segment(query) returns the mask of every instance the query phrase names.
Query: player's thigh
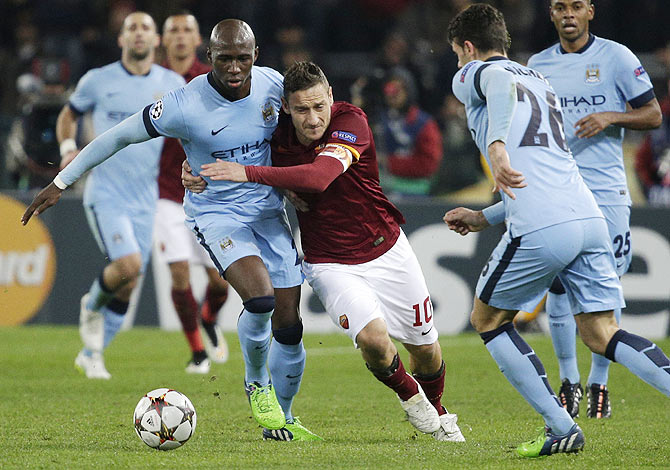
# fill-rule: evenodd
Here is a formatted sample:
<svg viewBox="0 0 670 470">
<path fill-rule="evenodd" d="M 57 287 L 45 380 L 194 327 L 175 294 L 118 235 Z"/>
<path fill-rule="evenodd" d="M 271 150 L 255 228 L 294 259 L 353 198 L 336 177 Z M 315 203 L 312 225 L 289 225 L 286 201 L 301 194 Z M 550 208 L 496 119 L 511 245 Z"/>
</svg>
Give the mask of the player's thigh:
<svg viewBox="0 0 670 470">
<path fill-rule="evenodd" d="M 141 253 L 141 247 L 136 235 L 131 212 L 115 204 L 96 203 L 98 204 L 84 206 L 87 219 L 90 228 L 98 245 L 107 258 L 113 261 L 135 253 Z"/>
<path fill-rule="evenodd" d="M 389 334 L 393 338 L 405 344 L 422 345 L 434 343 L 438 337 L 437 331 L 433 326 L 433 308 L 427 286 L 419 263 L 403 231 L 391 249 L 378 258 L 360 266 L 365 269 L 365 277 L 368 283 L 376 294 L 382 310 Z"/>
<path fill-rule="evenodd" d="M 159 199 L 157 203 L 156 211 L 154 237 L 163 257 L 167 263 L 173 263 L 181 261 L 188 261 L 192 259 L 194 245 L 198 244 L 193 233 L 185 224 L 185 217 L 182 204 L 166 199 Z M 199 252 L 203 251 L 202 247 L 198 247 Z"/>
<path fill-rule="evenodd" d="M 218 271 L 223 276 L 231 264 L 243 258 L 251 256 L 261 257 L 261 252 L 254 234 L 248 223 L 242 222 L 220 216 L 214 219 L 210 218 L 195 219 L 187 217 L 186 224 L 194 233 L 198 242 L 208 254 Z"/>
<path fill-rule="evenodd" d="M 583 232 L 585 237 L 583 251 L 559 273 L 559 277 L 567 293 L 572 309 L 574 313 L 606 311 L 625 307 L 622 290 L 615 266 L 615 258 L 609 240 L 607 226 L 603 219 L 593 218 L 579 221 L 583 226 Z"/>
<path fill-rule="evenodd" d="M 358 265 L 345 265 L 333 263 L 325 263 L 311 264 L 304 261 L 303 268 L 308 282 L 320 300 L 334 324 L 344 333 L 348 335 L 357 347 L 356 338 L 363 328 L 376 318 L 383 319 L 383 313 L 377 295 L 367 282 Z"/>
<path fill-rule="evenodd" d="M 513 238 L 506 232 L 492 253 L 479 278 L 476 288 L 476 297 L 485 304 L 501 310 L 514 311 L 532 311 L 542 299 L 555 277 L 581 250 L 583 239 L 575 220 L 541 229 Z"/>
<path fill-rule="evenodd" d="M 612 245 L 615 258 L 615 265 L 618 276 L 620 277 L 628 271 L 632 258 L 632 242 L 630 228 L 630 206 L 618 205 L 620 206 L 601 206 L 600 208 L 605 216 Z"/>
<path fill-rule="evenodd" d="M 266 265 L 275 288 L 287 288 L 301 285 L 304 279 L 299 257 L 285 212 L 282 211 L 275 217 L 265 219 L 252 223 L 254 233 L 262 258 Z"/>
</svg>

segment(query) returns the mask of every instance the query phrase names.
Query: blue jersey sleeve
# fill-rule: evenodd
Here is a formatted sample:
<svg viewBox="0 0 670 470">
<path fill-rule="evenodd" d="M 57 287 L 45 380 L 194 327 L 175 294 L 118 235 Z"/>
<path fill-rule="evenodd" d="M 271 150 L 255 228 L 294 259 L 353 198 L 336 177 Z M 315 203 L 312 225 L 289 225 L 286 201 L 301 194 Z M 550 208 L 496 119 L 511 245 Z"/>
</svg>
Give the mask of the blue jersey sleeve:
<svg viewBox="0 0 670 470">
<path fill-rule="evenodd" d="M 506 143 L 516 106 L 517 100 L 516 81 L 512 73 L 496 65 L 486 68 L 482 67 L 480 77 L 480 89 L 482 93 L 486 98 L 489 118 L 489 122 L 486 140 L 487 148 L 492 142 L 499 141 Z"/>
<path fill-rule="evenodd" d="M 182 108 L 184 101 L 184 88 L 179 88 L 166 94 L 159 100 L 152 104 L 145 107 L 142 112 L 142 117 L 147 133 L 152 137 L 156 137 L 163 136 L 177 138 L 189 141 L 188 128 L 185 123 Z"/>
<path fill-rule="evenodd" d="M 76 156 L 74 160 L 61 171 L 56 177 L 61 184 L 59 187 L 71 185 L 81 177 L 85 172 L 98 165 L 109 158 L 117 152 L 131 144 L 143 142 L 148 140 L 152 137 L 147 134 L 146 130 L 141 121 L 140 113 L 136 113 L 97 137 L 91 142 Z"/>
<path fill-rule="evenodd" d="M 84 74 L 79 81 L 74 92 L 69 96 L 69 106 L 75 113 L 81 115 L 91 110 L 95 107 L 97 97 L 96 90 L 96 81 L 97 69 L 93 69 Z"/>
<path fill-rule="evenodd" d="M 639 108 L 655 97 L 652 84 L 649 76 L 641 64 L 638 58 L 625 46 L 619 44 L 619 49 L 615 60 L 618 65 L 616 71 L 616 85 L 618 90 L 626 100 L 634 108 Z"/>
<path fill-rule="evenodd" d="M 487 207 L 482 210 L 483 215 L 491 226 L 504 222 L 505 216 L 505 210 L 503 201 L 499 201 L 499 202 L 493 205 Z"/>
</svg>

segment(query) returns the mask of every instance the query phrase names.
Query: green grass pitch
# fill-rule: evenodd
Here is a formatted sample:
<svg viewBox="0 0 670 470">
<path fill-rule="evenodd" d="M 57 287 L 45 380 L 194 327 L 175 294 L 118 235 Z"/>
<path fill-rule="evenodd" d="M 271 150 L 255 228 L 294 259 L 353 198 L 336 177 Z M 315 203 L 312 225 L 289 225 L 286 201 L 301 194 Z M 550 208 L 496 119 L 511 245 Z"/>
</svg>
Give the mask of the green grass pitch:
<svg viewBox="0 0 670 470">
<path fill-rule="evenodd" d="M 613 414 L 610 420 L 577 419 L 587 436 L 584 452 L 531 460 L 519 459 L 512 450 L 519 442 L 533 438 L 543 421 L 502 376 L 477 335 L 471 334 L 440 338 L 448 371 L 443 403 L 456 414 L 467 443 L 436 443 L 429 435 L 417 434 L 405 420 L 395 395 L 374 379 L 344 334 L 306 335 L 307 367 L 300 393 L 294 402 L 294 412 L 308 428 L 324 437 L 326 442 L 294 443 L 261 441 L 261 430 L 253 420 L 243 391 L 241 353 L 234 333 L 225 334 L 232 349 L 228 364 L 214 364 L 208 376 L 191 376 L 183 372 L 189 353 L 182 333 L 140 328 L 121 333 L 106 352 L 106 364 L 113 376 L 110 381 L 87 380 L 76 372 L 72 364 L 81 344 L 75 327 L 24 327 L 0 328 L 0 394 L 2 417 L 0 428 L 0 469 L 306 469 L 520 469 L 549 468 L 594 469 L 670 468 L 670 404 L 669 399 L 637 379 L 619 364 L 611 367 L 610 380 Z M 193 402 L 198 414 L 196 433 L 184 447 L 166 452 L 150 449 L 137 438 L 132 427 L 132 412 L 141 395 L 157 387 L 170 387 L 185 393 Z M 553 386 L 558 387 L 557 366 L 548 336 L 525 335 L 543 361 Z M 583 381 L 589 373 L 590 357 L 581 342 L 578 350 Z M 657 341 L 666 352 L 670 350 L 670 339 Z"/>
</svg>

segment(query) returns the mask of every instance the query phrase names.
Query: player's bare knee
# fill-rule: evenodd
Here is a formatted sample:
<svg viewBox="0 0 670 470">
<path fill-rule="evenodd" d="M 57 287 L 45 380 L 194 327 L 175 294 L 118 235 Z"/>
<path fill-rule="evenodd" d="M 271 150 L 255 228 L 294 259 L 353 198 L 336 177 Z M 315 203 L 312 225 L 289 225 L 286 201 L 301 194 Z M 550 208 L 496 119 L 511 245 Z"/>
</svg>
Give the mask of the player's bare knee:
<svg viewBox="0 0 670 470">
<path fill-rule="evenodd" d="M 356 337 L 356 341 L 367 363 L 376 368 L 379 363 L 385 363 L 396 351 L 385 329 L 378 328 L 378 325 L 374 325 L 368 324 Z"/>
<path fill-rule="evenodd" d="M 190 284 L 190 272 L 189 265 L 187 261 L 181 261 L 177 262 L 171 263 L 169 265 L 172 281 L 172 285 L 173 289 L 180 290 L 185 290 L 189 288 Z"/>
<path fill-rule="evenodd" d="M 432 363 L 437 359 L 441 360 L 441 350 L 438 341 L 430 344 L 422 345 L 410 345 L 404 344 L 405 347 L 416 362 L 423 363 Z"/>
<path fill-rule="evenodd" d="M 120 279 L 122 284 L 126 284 L 134 280 L 139 276 L 142 264 L 141 257 L 139 253 L 135 253 L 113 261 L 115 271 Z"/>
<path fill-rule="evenodd" d="M 121 286 L 115 293 L 115 298 L 121 301 L 128 302 L 132 294 L 133 290 L 137 284 L 137 278 L 134 279 L 127 283 Z"/>
</svg>

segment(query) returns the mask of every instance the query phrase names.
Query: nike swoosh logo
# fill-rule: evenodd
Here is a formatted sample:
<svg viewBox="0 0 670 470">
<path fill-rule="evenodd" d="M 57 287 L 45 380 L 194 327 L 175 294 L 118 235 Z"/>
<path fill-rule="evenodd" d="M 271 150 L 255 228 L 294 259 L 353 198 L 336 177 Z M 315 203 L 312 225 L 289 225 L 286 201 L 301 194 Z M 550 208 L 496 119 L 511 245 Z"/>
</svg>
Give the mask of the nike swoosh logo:
<svg viewBox="0 0 670 470">
<path fill-rule="evenodd" d="M 300 374 L 293 376 L 289 374 L 287 374 L 286 377 L 290 379 L 298 378 L 303 374 Z"/>
<path fill-rule="evenodd" d="M 214 136 L 218 134 L 220 132 L 227 127 L 229 126 L 227 125 L 223 127 L 216 131 L 212 130 L 211 131 L 211 135 Z"/>
<path fill-rule="evenodd" d="M 616 265 L 617 269 L 622 267 L 624 264 L 625 263 L 620 263 L 622 264 L 618 264 Z"/>
<path fill-rule="evenodd" d="M 432 325 L 431 328 L 428 328 L 430 329 L 424 332 L 421 332 L 421 335 L 426 335 L 433 329 Z"/>
</svg>

